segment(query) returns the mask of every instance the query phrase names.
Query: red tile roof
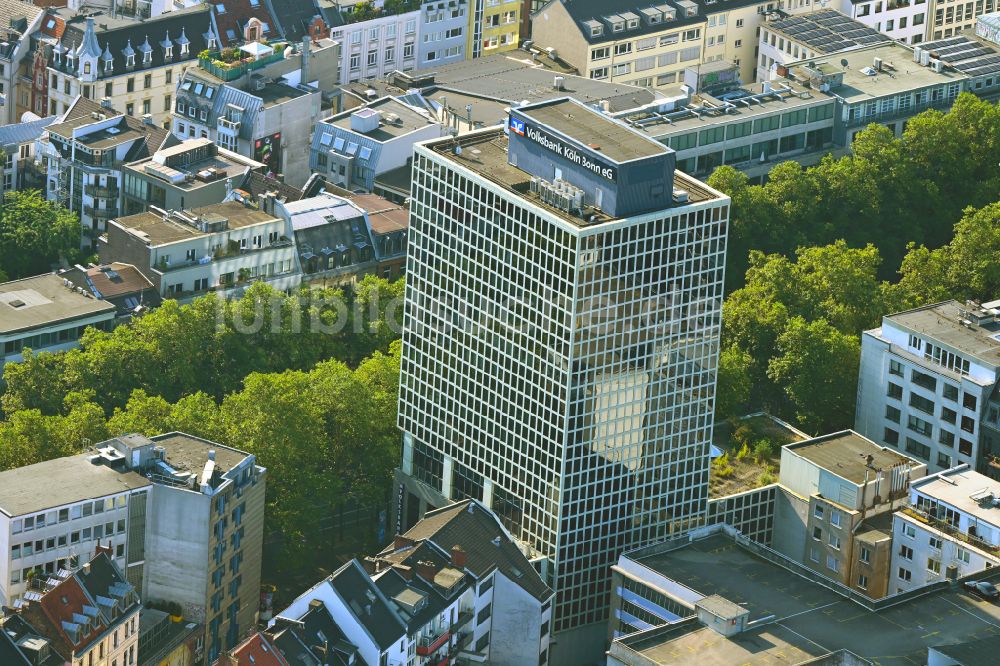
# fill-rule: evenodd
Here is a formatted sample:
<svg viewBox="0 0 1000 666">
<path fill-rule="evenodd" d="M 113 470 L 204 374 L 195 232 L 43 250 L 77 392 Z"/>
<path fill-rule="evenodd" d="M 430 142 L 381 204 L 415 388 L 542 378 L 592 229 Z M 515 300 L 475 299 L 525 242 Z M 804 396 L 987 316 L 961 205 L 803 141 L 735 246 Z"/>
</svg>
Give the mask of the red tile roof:
<svg viewBox="0 0 1000 666">
<path fill-rule="evenodd" d="M 64 19 L 54 15 L 50 14 L 42 19 L 40 31 L 45 35 L 60 39 L 66 26 Z M 65 6 L 65 1 L 61 4 L 50 5 L 58 7 Z"/>
<path fill-rule="evenodd" d="M 284 658 L 262 634 L 256 633 L 248 638 L 228 654 L 236 658 L 238 666 L 291 666 Z M 224 655 L 216 661 L 214 665 L 229 664 Z"/>
<path fill-rule="evenodd" d="M 75 642 L 62 626 L 62 621 L 74 623 L 73 613 L 83 615 L 83 607 L 90 604 L 86 593 L 77 579 L 71 576 L 60 583 L 44 595 L 38 603 L 46 617 L 54 628 L 57 635 L 66 645 L 76 649 L 87 645 L 106 629 L 100 616 L 94 617 L 90 632 L 80 635 Z"/>
</svg>

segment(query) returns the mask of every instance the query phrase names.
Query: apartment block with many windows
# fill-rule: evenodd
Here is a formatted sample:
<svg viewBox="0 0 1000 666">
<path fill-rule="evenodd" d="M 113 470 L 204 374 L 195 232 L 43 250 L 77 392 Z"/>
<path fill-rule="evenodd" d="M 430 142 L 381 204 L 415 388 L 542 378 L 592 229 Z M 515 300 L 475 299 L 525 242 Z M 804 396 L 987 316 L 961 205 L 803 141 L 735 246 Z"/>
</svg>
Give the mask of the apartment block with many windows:
<svg viewBox="0 0 1000 666">
<path fill-rule="evenodd" d="M 981 304 L 949 301 L 883 317 L 882 326 L 863 333 L 855 428 L 873 440 L 896 448 L 927 463 L 929 470 L 939 471 L 964 463 L 974 470 L 984 471 L 1000 445 L 1000 399 L 995 391 L 1000 377 L 999 301 Z"/>
<path fill-rule="evenodd" d="M 913 482 L 910 489 L 910 506 L 895 512 L 893 524 L 893 549 L 890 585 L 890 591 L 901 592 L 948 579 L 953 580 L 1000 565 L 1000 483 L 973 471 L 965 464 Z"/>
</svg>

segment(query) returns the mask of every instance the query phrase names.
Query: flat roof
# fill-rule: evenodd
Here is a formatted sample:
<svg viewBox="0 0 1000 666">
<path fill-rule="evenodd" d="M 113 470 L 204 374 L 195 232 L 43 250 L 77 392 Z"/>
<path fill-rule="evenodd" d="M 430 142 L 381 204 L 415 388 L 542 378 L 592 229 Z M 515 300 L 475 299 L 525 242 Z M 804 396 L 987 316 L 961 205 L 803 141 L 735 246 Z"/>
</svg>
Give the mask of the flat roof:
<svg viewBox="0 0 1000 666">
<path fill-rule="evenodd" d="M 106 313 L 113 316 L 116 307 L 112 304 L 95 298 L 89 294 L 82 294 L 63 285 L 63 278 L 55 274 L 45 274 L 0 284 L 0 334 L 9 334 L 45 326 L 63 321 L 87 317 L 98 314 Z"/>
<path fill-rule="evenodd" d="M 650 89 L 619 83 L 611 83 L 565 73 L 546 68 L 524 51 L 513 51 L 479 58 L 459 61 L 430 69 L 407 72 L 406 76 L 415 81 L 427 80 L 426 86 L 434 86 L 440 90 L 434 94 L 447 95 L 449 90 L 509 104 L 530 103 L 568 96 L 588 104 L 608 100 L 612 111 L 627 110 L 653 101 L 656 96 Z M 564 77 L 562 90 L 555 89 L 553 85 L 555 76 Z"/>
<path fill-rule="evenodd" d="M 938 342 L 989 365 L 1000 366 L 1000 322 L 996 321 L 982 325 L 972 324 L 971 329 L 959 321 L 966 318 L 959 313 L 968 309 L 957 301 L 952 300 L 886 316 L 885 320 L 933 341 Z"/>
<path fill-rule="evenodd" d="M 705 93 L 692 95 L 690 103 L 665 112 L 639 111 L 622 118 L 630 125 L 652 137 L 658 138 L 707 128 L 722 124 L 744 122 L 762 116 L 785 112 L 811 105 L 817 105 L 824 102 L 835 103 L 834 98 L 818 90 L 811 90 L 789 81 L 780 80 L 769 83 L 770 92 L 764 92 L 765 83 L 755 83 L 742 86 L 739 90 L 726 92 L 724 100 Z"/>
<path fill-rule="evenodd" d="M 817 11 L 766 22 L 763 29 L 780 34 L 817 52 L 824 54 L 837 53 L 848 49 L 890 41 L 891 38 L 834 9 L 823 9 Z"/>
<path fill-rule="evenodd" d="M 150 438 L 156 445 L 165 448 L 165 459 L 172 467 L 193 472 L 202 470 L 208 460 L 208 450 L 214 450 L 216 467 L 224 474 L 244 461 L 249 454 L 214 442 L 183 433 L 173 432 L 159 435 Z"/>
<path fill-rule="evenodd" d="M 995 525 L 1000 525 L 1000 508 L 993 504 L 992 497 L 1000 498 L 1000 482 L 969 469 L 949 470 L 915 481 L 911 485 L 912 490 L 946 503 L 961 511 L 987 521 Z"/>
<path fill-rule="evenodd" d="M 931 86 L 957 82 L 967 78 L 964 74 L 946 69 L 940 73 L 929 67 L 922 66 L 912 60 L 913 50 L 894 41 L 890 41 L 879 45 L 847 51 L 823 57 L 799 61 L 787 65 L 790 71 L 799 66 L 815 63 L 815 68 L 824 73 L 843 72 L 843 84 L 830 90 L 830 94 L 852 103 L 872 98 L 884 97 L 921 89 Z M 870 75 L 861 70 L 873 67 L 875 57 L 881 58 L 883 62 L 883 72 Z M 841 64 L 841 60 L 848 61 L 846 67 Z"/>
<path fill-rule="evenodd" d="M 168 166 L 155 162 L 154 157 L 165 160 L 170 157 L 198 149 L 212 143 L 210 139 L 187 139 L 180 144 L 158 151 L 152 156 L 127 164 L 124 168 L 155 179 L 157 183 L 162 183 L 166 186 L 184 191 L 192 191 L 221 182 L 228 178 L 238 177 L 242 178 L 251 169 L 264 168 L 264 164 L 238 154 L 218 148 L 215 155 L 196 161 L 188 162 L 182 165 Z M 212 168 L 222 174 L 211 180 L 200 180 L 196 177 L 188 178 L 175 182 L 170 181 L 171 176 L 177 173 L 194 175 Z"/>
<path fill-rule="evenodd" d="M 409 134 L 432 123 L 429 117 L 417 112 L 411 107 L 391 97 L 384 97 L 359 108 L 352 109 L 333 116 L 322 123 L 360 134 L 380 143 Z M 366 110 L 372 112 L 378 112 L 381 116 L 378 127 L 369 132 L 360 132 L 352 128 L 352 115 L 357 114 L 364 114 Z M 394 114 L 396 118 L 393 122 L 389 122 L 388 114 Z M 322 127 L 318 127 L 318 131 L 323 132 Z"/>
<path fill-rule="evenodd" d="M 173 219 L 166 220 L 160 215 L 150 211 L 115 219 L 117 224 L 153 245 L 159 245 L 206 236 L 211 234 Z M 228 221 L 230 230 L 271 222 L 278 220 L 274 215 L 248 207 L 236 201 L 229 201 L 184 211 L 187 214 L 200 216 L 213 215 L 225 217 Z"/>
<path fill-rule="evenodd" d="M 948 66 L 971 77 L 977 77 L 1000 73 L 1000 45 L 974 34 L 966 34 L 919 44 L 919 48 L 928 52 L 930 58 L 941 60 Z M 996 17 L 1000 14 L 981 15 L 978 20 L 982 22 L 991 16 Z"/>
<path fill-rule="evenodd" d="M 408 229 L 409 217 L 409 210 L 405 207 L 373 194 L 358 194 L 345 197 L 367 212 L 370 227 L 373 233 L 380 235 Z"/>
<path fill-rule="evenodd" d="M 875 469 L 887 469 L 903 463 L 923 464 L 915 460 L 890 449 L 881 447 L 854 431 L 844 431 L 786 445 L 785 448 L 823 468 L 854 483 L 864 483 L 866 471 L 871 479 Z M 871 467 L 866 463 L 870 455 L 872 459 Z"/>
<path fill-rule="evenodd" d="M 593 110 L 570 98 L 565 98 L 516 109 L 517 113 L 538 124 L 548 127 L 589 148 L 599 155 L 619 163 L 668 154 L 668 148 L 629 128 L 601 113 Z"/>
<path fill-rule="evenodd" d="M 495 183 L 572 224 L 583 228 L 615 219 L 599 212 L 590 222 L 548 205 L 535 194 L 529 191 L 531 175 L 509 164 L 507 156 L 508 139 L 501 127 L 477 132 L 457 138 L 457 144 L 463 149 L 459 156 L 454 151 L 456 140 L 449 137 L 424 143 L 429 149 Z M 717 195 L 699 181 L 675 169 L 674 174 L 674 187 L 688 192 L 690 204 L 716 199 Z"/>
<path fill-rule="evenodd" d="M 764 664 L 794 664 L 844 649 L 881 665 L 925 663 L 928 647 L 1000 634 L 1000 605 L 981 600 L 957 587 L 943 589 L 875 611 L 869 609 L 768 560 L 761 559 L 735 543 L 731 537 L 718 533 L 667 552 L 643 556 L 642 551 L 632 553 L 629 557 L 704 596 L 718 594 L 750 610 L 750 621 L 774 615 L 774 620 L 728 639 L 698 623 L 688 621 L 677 627 L 652 630 L 616 641 L 658 664 L 691 664 L 695 654 L 699 665 Z"/>
<path fill-rule="evenodd" d="M 88 460 L 96 453 L 91 452 L 42 462 L 6 471 L 0 473 L 0 511 L 9 516 L 19 516 L 90 499 L 94 499 L 151 485 L 150 481 L 139 474 L 131 471 L 122 472 L 102 464 L 97 466 Z"/>
</svg>

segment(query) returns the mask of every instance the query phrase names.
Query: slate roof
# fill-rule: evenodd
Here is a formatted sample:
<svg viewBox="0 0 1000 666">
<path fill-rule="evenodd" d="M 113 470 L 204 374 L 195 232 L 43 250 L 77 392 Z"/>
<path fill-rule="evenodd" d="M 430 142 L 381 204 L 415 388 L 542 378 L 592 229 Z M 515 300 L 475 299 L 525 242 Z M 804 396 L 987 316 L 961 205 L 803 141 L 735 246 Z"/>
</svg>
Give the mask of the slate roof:
<svg viewBox="0 0 1000 666">
<path fill-rule="evenodd" d="M 63 666 L 68 660 L 53 647 L 49 641 L 40 635 L 21 615 L 13 614 L 0 619 L 0 664 L 7 666 Z M 49 657 L 39 664 L 33 664 L 18 647 L 21 641 L 40 638 L 50 643 Z"/>
<path fill-rule="evenodd" d="M 64 114 L 58 118 L 59 122 L 48 125 L 47 130 L 68 140 L 72 137 L 74 130 L 95 122 L 90 115 L 95 112 L 102 113 L 110 117 L 119 116 L 118 124 L 114 125 L 118 131 L 114 138 L 121 138 L 121 141 L 111 141 L 118 144 L 122 143 L 130 136 L 136 139 L 124 157 L 123 162 L 128 162 L 149 157 L 159 149 L 180 143 L 180 139 L 173 136 L 169 130 L 153 125 L 145 124 L 141 119 L 125 115 L 115 109 L 106 107 L 85 98 L 78 96 Z M 85 141 L 87 135 L 81 135 L 76 138 Z"/>
<path fill-rule="evenodd" d="M 545 601 L 553 594 L 494 515 L 481 504 L 472 500 L 463 501 L 428 513 L 403 536 L 418 542 L 425 540 L 431 541 L 445 552 L 450 552 L 453 546 L 459 545 L 466 553 L 466 567 L 479 581 L 497 569 L 538 600 Z M 390 555 L 394 551 L 391 545 L 380 556 Z"/>
<path fill-rule="evenodd" d="M 552 4 L 562 3 L 569 15 L 574 19 L 581 34 L 590 44 L 632 39 L 646 35 L 658 33 L 689 25 L 705 22 L 707 10 L 727 11 L 744 6 L 759 4 L 761 0 L 731 0 L 706 7 L 704 0 L 697 0 L 693 3 L 699 6 L 696 16 L 685 16 L 685 10 L 674 0 L 618 0 L 611 2 L 604 0 L 552 0 L 535 11 L 533 15 L 545 12 Z M 655 6 L 666 6 L 675 10 L 675 19 L 650 25 L 643 17 L 641 10 Z M 634 14 L 641 18 L 636 28 L 613 33 L 609 23 L 603 18 L 614 15 L 621 15 L 628 13 Z M 594 37 L 589 29 L 585 27 L 584 22 L 595 20 L 602 24 L 603 30 L 601 35 Z"/>
<path fill-rule="evenodd" d="M 282 33 L 289 42 L 300 42 L 307 32 L 307 28 L 312 19 L 320 13 L 312 0 L 266 0 L 273 15 L 277 20 Z"/>
<path fill-rule="evenodd" d="M 268 192 L 277 192 L 277 199 L 287 203 L 298 201 L 303 198 L 302 190 L 259 172 L 251 171 L 239 188 L 246 191 L 255 201 L 260 194 Z"/>
<path fill-rule="evenodd" d="M 224 115 L 227 104 L 232 104 L 243 109 L 241 125 L 238 135 L 244 139 L 251 140 L 256 117 L 263 104 L 261 98 L 231 85 L 227 85 L 215 77 L 203 71 L 195 69 L 188 69 L 183 76 L 177 90 L 177 101 L 182 102 L 189 108 L 193 107 L 198 109 L 198 117 L 203 109 L 207 114 L 207 119 L 199 123 L 213 127 L 219 117 Z M 189 81 L 191 86 L 185 86 Z"/>
<path fill-rule="evenodd" d="M 244 29 L 251 18 L 256 18 L 264 24 L 264 37 L 272 38 L 276 36 L 277 23 L 266 3 L 261 0 L 216 0 L 212 6 L 213 16 L 222 45 L 227 46 L 242 44 L 244 40 Z"/>
<path fill-rule="evenodd" d="M 0 126 L 0 147 L 7 148 L 30 142 L 39 138 L 44 130 L 56 120 L 57 116 L 50 116 L 42 119 L 27 122 L 23 122 Z"/>
<path fill-rule="evenodd" d="M 327 579 L 327 583 L 331 586 L 353 612 L 357 619 L 366 629 L 376 644 L 383 652 L 406 635 L 407 627 L 399 616 L 394 610 L 389 601 L 357 560 L 353 559 L 335 572 Z"/>
<path fill-rule="evenodd" d="M 190 62 L 197 58 L 197 54 L 208 47 L 206 34 L 214 34 L 211 19 L 211 13 L 207 5 L 202 4 L 187 8 L 171 11 L 160 16 L 142 21 L 119 19 L 100 13 L 94 15 L 96 38 L 102 52 L 107 50 L 113 58 L 112 72 L 106 72 L 103 61 L 98 68 L 98 79 L 121 75 L 131 72 L 140 72 L 156 67 Z M 57 10 L 59 17 L 67 23 L 60 39 L 60 46 L 75 51 L 83 41 L 87 19 L 66 8 Z M 170 61 L 165 58 L 165 51 L 161 44 L 168 36 L 173 44 L 173 57 Z M 147 42 L 152 48 L 151 62 L 144 65 L 141 47 Z M 135 66 L 127 69 L 125 52 L 130 47 L 135 53 Z M 180 56 L 180 43 L 184 38 L 188 41 L 188 55 Z"/>
<path fill-rule="evenodd" d="M 285 622 L 283 618 L 277 618 L 276 623 L 268 632 L 270 642 L 290 664 L 338 666 L 368 666 L 356 647 L 348 641 L 347 637 L 333 619 L 325 605 L 315 600 L 306 612 L 294 622 Z M 320 653 L 319 648 L 327 649 L 325 657 Z"/>
</svg>

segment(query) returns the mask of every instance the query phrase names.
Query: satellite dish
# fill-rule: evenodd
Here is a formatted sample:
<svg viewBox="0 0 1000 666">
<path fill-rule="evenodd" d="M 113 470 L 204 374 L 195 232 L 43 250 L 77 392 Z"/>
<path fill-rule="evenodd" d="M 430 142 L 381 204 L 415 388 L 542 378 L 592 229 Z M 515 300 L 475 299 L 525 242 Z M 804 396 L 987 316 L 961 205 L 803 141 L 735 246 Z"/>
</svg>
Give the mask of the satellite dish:
<svg viewBox="0 0 1000 666">
<path fill-rule="evenodd" d="M 842 58 L 840 61 L 841 66 L 846 69 L 849 65 L 849 61 L 845 58 Z"/>
</svg>

